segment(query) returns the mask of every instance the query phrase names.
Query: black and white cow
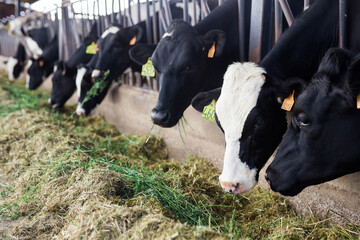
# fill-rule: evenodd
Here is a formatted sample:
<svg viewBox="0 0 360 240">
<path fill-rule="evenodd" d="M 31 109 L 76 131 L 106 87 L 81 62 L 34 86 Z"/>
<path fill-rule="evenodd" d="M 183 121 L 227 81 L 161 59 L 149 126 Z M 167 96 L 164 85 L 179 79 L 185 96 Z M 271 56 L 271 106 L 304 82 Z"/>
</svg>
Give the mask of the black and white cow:
<svg viewBox="0 0 360 240">
<path fill-rule="evenodd" d="M 9 57 L 7 64 L 8 76 L 9 80 L 13 80 L 18 78 L 23 70 L 24 70 L 26 58 L 26 52 L 24 46 L 20 43 L 19 42 L 16 54 L 14 57 Z"/>
<path fill-rule="evenodd" d="M 88 91 L 81 89 L 77 111 L 78 115 L 88 115 L 103 101 L 112 82 L 114 80 L 123 73 L 127 69 L 131 67 L 132 71 L 138 72 L 141 70 L 141 66 L 131 60 L 129 54 L 129 50 L 138 44 L 147 42 L 146 35 L 146 21 L 142 21 L 132 27 L 121 28 L 117 26 L 112 26 L 104 32 L 98 42 L 99 54 L 95 67 L 92 73 L 93 81 L 86 80 L 87 82 L 83 84 L 78 84 L 78 86 L 83 86 L 87 88 L 95 82 L 101 79 L 106 71 L 110 73 L 104 81 L 104 88 L 96 96 L 88 97 L 86 104 L 82 102 Z M 173 18 L 179 18 L 183 16 L 183 10 L 176 6 L 176 2 L 174 2 L 169 4 Z M 151 16 L 150 21 L 150 29 L 153 29 L 153 22 Z M 83 68 L 82 73 L 87 72 Z"/>
<path fill-rule="evenodd" d="M 301 82 L 292 80 L 284 81 L 287 79 L 297 77 L 310 81 L 327 49 L 338 46 L 338 33 L 339 5 L 337 0 L 317 0 L 300 18 L 296 19 L 292 27 L 287 30 L 273 48 L 259 64 L 249 63 L 237 63 L 230 65 L 224 77 L 223 87 L 208 93 L 199 94 L 193 101 L 193 106 L 198 110 L 202 111 L 202 107 L 218 97 L 216 105 L 216 113 L 218 122 L 225 134 L 226 146 L 223 171 L 219 178 L 224 191 L 232 193 L 239 193 L 248 191 L 254 187 L 258 180 L 259 172 L 279 144 L 287 127 L 285 111 L 281 110 L 281 101 L 293 91 L 298 94 L 297 88 L 301 88 Z M 349 6 L 349 47 L 358 52 L 360 48 L 360 35 L 357 31 L 360 23 L 360 1 L 353 0 L 348 2 Z"/>
<path fill-rule="evenodd" d="M 272 189 L 284 195 L 296 195 L 306 187 L 334 179 L 350 173 L 360 171 L 360 150 L 358 146 L 360 142 L 360 131 L 357 127 L 360 123 L 360 104 L 359 100 L 360 88 L 360 54 L 354 58 L 355 53 L 342 49 L 330 49 L 323 59 L 318 71 L 313 77 L 311 82 L 295 101 L 291 123 L 281 142 L 280 146 L 274 159 L 266 171 L 268 181 Z"/>
<path fill-rule="evenodd" d="M 160 86 L 158 100 L 151 113 L 152 121 L 156 124 L 163 127 L 171 127 L 177 124 L 186 109 L 190 104 L 193 97 L 199 92 L 213 89 L 221 86 L 224 74 L 228 65 L 235 61 L 239 61 L 238 16 L 238 8 L 236 0 L 227 0 L 213 11 L 199 23 L 193 27 L 186 23 L 181 21 L 177 21 L 173 22 L 157 46 L 151 45 L 140 45 L 134 48 L 129 52 L 132 59 L 140 64 L 145 64 L 150 56 L 159 76 Z M 245 0 L 245 35 L 249 37 L 251 0 Z M 294 13 L 297 14 L 302 10 L 304 4 L 299 1 L 292 0 L 289 5 L 295 10 Z M 214 56 L 209 55 L 209 51 L 214 44 L 215 50 Z M 248 37 L 245 43 L 246 48 L 244 52 L 248 52 Z"/>
<path fill-rule="evenodd" d="M 66 102 L 73 94 L 76 89 L 76 82 L 77 66 L 81 64 L 85 64 L 89 62 L 94 55 L 86 53 L 87 47 L 93 43 L 96 43 L 97 39 L 97 26 L 95 22 L 89 34 L 84 38 L 84 42 L 82 44 L 66 62 L 60 61 L 56 64 L 53 75 L 52 80 L 53 85 L 52 88 L 50 99 L 51 106 L 54 108 L 62 107 Z"/>
<path fill-rule="evenodd" d="M 28 89 L 33 90 L 40 86 L 44 79 L 50 75 L 53 71 L 55 63 L 58 59 L 58 43 L 57 36 L 55 36 L 49 44 L 44 48 L 43 52 L 40 57 L 36 59 L 32 58 L 31 59 L 31 65 L 28 70 L 29 77 L 26 82 L 26 87 L 27 85 Z"/>
</svg>

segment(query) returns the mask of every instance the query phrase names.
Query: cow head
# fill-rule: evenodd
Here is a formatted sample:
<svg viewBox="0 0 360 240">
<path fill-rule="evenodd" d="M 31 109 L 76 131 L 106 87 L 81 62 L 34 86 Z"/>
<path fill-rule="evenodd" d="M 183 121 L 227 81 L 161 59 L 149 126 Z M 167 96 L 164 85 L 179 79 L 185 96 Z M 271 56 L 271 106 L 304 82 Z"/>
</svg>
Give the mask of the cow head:
<svg viewBox="0 0 360 240">
<path fill-rule="evenodd" d="M 225 135 L 226 147 L 222 173 L 219 178 L 222 188 L 227 192 L 236 194 L 246 192 L 252 189 L 257 184 L 259 172 L 275 149 L 286 129 L 286 120 L 285 113 L 281 111 L 277 98 L 287 94 L 287 87 L 290 89 L 290 85 L 282 87 L 283 91 L 279 91 L 278 86 L 274 87 L 273 80 L 266 74 L 264 69 L 253 63 L 235 63 L 229 66 L 224 76 L 223 87 L 215 92 L 200 93 L 193 99 L 192 104 L 196 110 L 202 111 L 203 107 L 214 99 L 217 100 L 215 110 L 217 123 Z M 297 81 L 293 80 L 292 85 L 296 85 Z"/>
<path fill-rule="evenodd" d="M 52 82 L 53 84 L 50 99 L 51 99 L 50 103 L 53 108 L 57 108 L 62 107 L 71 96 L 76 88 L 74 78 L 76 73 L 76 69 L 70 68 L 62 61 L 58 61 L 54 69 L 54 73 L 52 78 Z"/>
<path fill-rule="evenodd" d="M 27 80 L 26 85 L 28 89 L 33 90 L 39 87 L 44 80 L 45 78 L 45 74 L 46 68 L 44 59 L 41 57 L 37 59 L 32 58 L 30 59 L 31 63 L 31 65 L 28 69 L 29 78 Z"/>
<path fill-rule="evenodd" d="M 7 62 L 8 77 L 10 81 L 11 80 L 17 79 L 23 70 L 24 68 L 24 62 L 20 60 L 19 62 L 16 58 L 13 57 L 10 57 Z"/>
<path fill-rule="evenodd" d="M 193 97 L 198 93 L 204 90 L 204 86 L 208 83 L 206 74 L 208 71 L 209 62 L 221 55 L 225 42 L 225 33 L 218 30 L 212 30 L 203 35 L 199 33 L 191 26 L 185 22 L 177 20 L 173 22 L 158 44 L 154 51 L 154 45 L 140 45 L 135 47 L 130 51 L 130 55 L 134 61 L 140 64 L 145 64 L 150 56 L 159 76 L 160 86 L 158 100 L 155 107 L 152 109 L 151 116 L 153 122 L 158 125 L 164 127 L 171 127 L 177 124 L 178 120 L 182 117 L 184 111 L 190 104 Z"/>
<path fill-rule="evenodd" d="M 360 140 L 360 133 L 357 126 L 360 122 L 360 112 L 356 104 L 356 99 L 360 91 L 360 56 L 353 58 L 353 53 L 343 49 L 330 49 L 326 54 L 321 63 L 317 72 L 313 77 L 311 82 L 297 99 L 294 106 L 291 124 L 283 138 L 277 153 L 273 161 L 266 171 L 266 177 L 272 189 L 284 195 L 296 195 L 306 187 L 328 181 L 349 173 L 360 171 L 360 166 L 359 162 L 360 152 L 357 144 Z"/>
<path fill-rule="evenodd" d="M 92 77 L 96 80 L 102 78 L 104 73 L 108 70 L 110 71 L 110 77 L 116 77 L 120 75 L 130 66 L 132 62 L 129 55 L 129 51 L 131 47 L 132 47 L 142 39 L 143 35 L 143 29 L 138 25 L 133 26 L 125 28 L 120 28 L 115 26 L 111 27 L 104 32 L 100 38 L 98 42 L 99 52 L 99 56 L 94 69 L 92 73 Z"/>
</svg>

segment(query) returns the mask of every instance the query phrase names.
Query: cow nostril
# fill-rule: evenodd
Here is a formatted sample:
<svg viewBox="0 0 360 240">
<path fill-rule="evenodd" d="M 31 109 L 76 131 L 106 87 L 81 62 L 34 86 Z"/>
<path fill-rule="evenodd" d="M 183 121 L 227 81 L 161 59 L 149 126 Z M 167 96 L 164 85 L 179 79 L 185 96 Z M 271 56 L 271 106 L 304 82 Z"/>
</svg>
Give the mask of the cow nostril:
<svg viewBox="0 0 360 240">
<path fill-rule="evenodd" d="M 229 192 L 232 193 L 232 189 L 230 189 Z"/>
<path fill-rule="evenodd" d="M 170 114 L 169 113 L 164 111 L 160 111 L 154 108 L 151 113 L 151 117 L 152 121 L 156 124 L 163 124 L 167 122 L 170 116 Z"/>
</svg>

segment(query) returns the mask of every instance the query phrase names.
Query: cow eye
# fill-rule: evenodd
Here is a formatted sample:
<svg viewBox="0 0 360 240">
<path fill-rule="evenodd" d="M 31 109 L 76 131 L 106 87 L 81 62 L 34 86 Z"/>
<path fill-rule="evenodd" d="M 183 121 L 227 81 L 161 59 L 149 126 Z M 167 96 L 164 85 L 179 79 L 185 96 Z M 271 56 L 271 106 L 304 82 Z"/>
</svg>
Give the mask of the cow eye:
<svg viewBox="0 0 360 240">
<path fill-rule="evenodd" d="M 309 118 L 305 115 L 307 114 L 301 113 L 296 117 L 296 122 L 298 127 L 303 128 L 309 126 L 310 122 Z"/>
</svg>

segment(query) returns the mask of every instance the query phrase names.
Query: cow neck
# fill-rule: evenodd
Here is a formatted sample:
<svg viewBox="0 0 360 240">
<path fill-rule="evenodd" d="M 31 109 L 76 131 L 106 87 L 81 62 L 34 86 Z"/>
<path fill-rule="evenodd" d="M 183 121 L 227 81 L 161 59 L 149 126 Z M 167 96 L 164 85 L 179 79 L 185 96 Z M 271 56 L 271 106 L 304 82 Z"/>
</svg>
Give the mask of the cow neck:
<svg viewBox="0 0 360 240">
<path fill-rule="evenodd" d="M 48 61 L 56 61 L 58 58 L 58 45 L 57 36 L 55 36 L 51 42 L 46 46 L 43 52 L 42 56 L 45 62 Z"/>
<path fill-rule="evenodd" d="M 259 64 L 262 67 L 266 70 L 268 74 L 282 80 L 292 77 L 299 77 L 309 81 L 312 76 L 316 71 L 321 60 L 327 49 L 338 45 L 338 0 L 317 0 L 303 15 L 294 22 L 293 26 L 286 31 L 272 49 Z"/>
</svg>

